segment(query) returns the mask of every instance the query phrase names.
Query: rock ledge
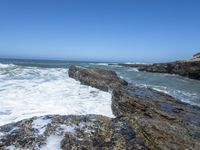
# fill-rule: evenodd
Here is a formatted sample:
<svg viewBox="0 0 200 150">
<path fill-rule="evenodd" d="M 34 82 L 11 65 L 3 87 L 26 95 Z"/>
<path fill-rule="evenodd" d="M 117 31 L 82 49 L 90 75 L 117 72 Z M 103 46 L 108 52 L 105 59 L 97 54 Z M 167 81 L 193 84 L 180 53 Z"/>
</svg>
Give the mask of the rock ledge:
<svg viewBox="0 0 200 150">
<path fill-rule="evenodd" d="M 124 85 L 128 85 L 128 83 L 124 80 L 120 79 L 115 72 L 109 70 L 93 68 L 85 68 L 81 67 L 71 66 L 68 73 L 69 75 L 69 77 L 73 78 L 81 82 L 82 84 L 94 87 L 104 91 L 112 91 L 114 88 L 119 87 Z"/>
</svg>

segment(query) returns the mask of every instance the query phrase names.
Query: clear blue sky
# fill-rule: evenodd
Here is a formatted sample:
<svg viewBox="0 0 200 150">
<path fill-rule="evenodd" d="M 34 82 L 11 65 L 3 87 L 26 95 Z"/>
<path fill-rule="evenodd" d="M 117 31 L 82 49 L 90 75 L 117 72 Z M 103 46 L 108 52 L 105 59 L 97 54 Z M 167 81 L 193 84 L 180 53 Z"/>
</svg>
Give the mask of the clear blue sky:
<svg viewBox="0 0 200 150">
<path fill-rule="evenodd" d="M 200 0 L 0 0 L 0 57 L 51 59 L 81 60 L 122 61 L 146 61 L 144 62 L 168 61 L 176 59 L 184 59 L 189 58 L 195 53 L 200 52 Z"/>
</svg>

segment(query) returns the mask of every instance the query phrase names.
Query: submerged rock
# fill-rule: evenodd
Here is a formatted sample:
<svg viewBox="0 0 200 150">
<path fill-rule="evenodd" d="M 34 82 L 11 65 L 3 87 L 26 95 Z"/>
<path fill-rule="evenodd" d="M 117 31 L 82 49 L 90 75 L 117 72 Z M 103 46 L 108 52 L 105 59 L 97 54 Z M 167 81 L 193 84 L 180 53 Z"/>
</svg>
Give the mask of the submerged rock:
<svg viewBox="0 0 200 150">
<path fill-rule="evenodd" d="M 85 68 L 81 67 L 71 66 L 68 71 L 69 77 L 71 77 L 81 82 L 82 84 L 94 87 L 104 91 L 112 91 L 113 89 L 114 88 L 119 87 L 124 85 L 128 85 L 128 83 L 124 80 L 120 79 L 114 71 L 107 70 L 103 69 L 91 68 Z"/>
<path fill-rule="evenodd" d="M 118 117 L 123 118 L 128 121 L 130 126 L 135 129 L 136 135 L 140 137 L 148 148 L 154 150 L 154 149 L 158 150 L 179 149 L 197 150 L 200 149 L 200 112 L 200 108 L 195 106 L 190 105 L 179 101 L 170 96 L 165 94 L 148 88 L 132 87 L 128 87 L 118 88 L 113 91 L 112 104 L 112 109 L 114 114 Z"/>
<path fill-rule="evenodd" d="M 125 149 L 129 150 L 136 149 L 141 149 L 143 150 L 147 149 L 139 138 L 135 134 L 134 129 L 131 128 L 126 121 L 118 119 L 112 119 L 98 115 L 76 116 L 68 116 L 50 115 L 48 116 L 40 117 L 36 117 L 0 127 L 0 132 L 3 134 L 0 137 L 0 149 L 49 149 L 53 149 L 57 150 L 61 149 L 65 150 L 78 149 L 82 150 L 85 149 L 91 150 L 96 149 L 120 150 Z"/>
</svg>

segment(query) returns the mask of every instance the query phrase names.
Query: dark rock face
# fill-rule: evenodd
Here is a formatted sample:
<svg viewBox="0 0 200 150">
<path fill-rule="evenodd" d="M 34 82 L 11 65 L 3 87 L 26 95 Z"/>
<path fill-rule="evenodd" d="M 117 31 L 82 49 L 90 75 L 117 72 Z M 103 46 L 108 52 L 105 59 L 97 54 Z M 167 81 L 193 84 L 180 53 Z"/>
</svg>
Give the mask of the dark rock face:
<svg viewBox="0 0 200 150">
<path fill-rule="evenodd" d="M 148 149 L 157 150 L 180 149 L 185 149 L 196 150 L 200 149 L 200 112 L 200 108 L 182 102 L 177 100 L 170 96 L 160 92 L 150 89 L 131 86 L 121 86 L 119 87 L 115 87 L 112 93 L 112 107 L 113 113 L 117 116 L 116 120 L 123 120 L 129 124 L 134 131 L 135 135 L 143 142 Z M 175 68 L 173 69 L 179 71 L 182 69 L 177 66 L 177 64 L 171 63 L 167 64 L 156 64 L 156 67 L 151 70 L 157 72 L 158 67 L 160 72 L 167 73 L 169 70 L 172 71 L 172 66 Z M 146 66 L 145 64 L 138 67 L 145 68 Z M 94 81 L 95 79 L 90 78 Z"/>
<path fill-rule="evenodd" d="M 0 127 L 0 132 L 4 135 L 0 137 L 0 149 L 40 149 L 44 148 L 48 149 L 58 149 L 69 150 L 74 149 L 87 150 L 103 149 L 114 150 L 112 149 L 120 150 L 125 149 L 130 150 L 135 149 L 139 149 L 143 150 L 147 149 L 139 138 L 136 137 L 134 130 L 129 126 L 127 122 L 122 120 L 116 119 L 112 119 L 98 115 L 78 116 L 64 116 L 54 115 L 52 116 L 36 117 Z M 51 146 L 54 145 L 54 147 Z"/>
<path fill-rule="evenodd" d="M 69 72 L 69 77 L 71 77 L 81 82 L 82 84 L 94 87 L 104 91 L 112 91 L 113 89 L 114 88 L 119 87 L 124 85 L 128 85 L 129 84 L 125 81 L 119 78 L 115 72 L 108 70 L 93 68 L 85 68 L 81 67 L 71 66 L 69 69 L 68 74 Z"/>
<path fill-rule="evenodd" d="M 196 150 L 200 149 L 200 112 L 200 108 L 178 101 L 170 96 L 163 93 L 158 92 L 151 89 L 135 87 L 125 87 L 113 90 L 112 105 L 112 109 L 114 114 L 118 117 L 123 118 L 128 121 L 130 126 L 135 129 L 136 135 L 141 138 L 149 149 L 165 150 L 172 149 L 185 149 Z"/>
<path fill-rule="evenodd" d="M 142 64 L 118 64 L 125 67 L 134 67 L 138 68 L 139 71 L 156 72 L 160 73 L 164 73 L 177 74 L 182 76 L 191 78 L 192 79 L 196 79 L 200 80 L 200 61 L 176 61 L 178 62 L 164 63 L 160 63 L 148 65 Z"/>
<path fill-rule="evenodd" d="M 112 72 L 98 69 L 79 68 L 72 66 L 69 71 L 70 76 L 84 84 L 93 86 L 106 91 L 112 90 L 112 110 L 116 117 L 113 119 L 99 115 L 76 116 L 72 115 L 68 116 L 50 115 L 42 117 L 37 117 L 6 125 L 0 127 L 0 149 L 36 149 L 60 149 L 69 150 L 74 149 L 87 150 L 105 150 L 159 150 L 200 150 L 200 108 L 181 102 L 166 94 L 150 89 L 127 85 L 126 82 L 118 78 L 116 74 Z M 109 81 L 105 78 L 109 77 Z"/>
</svg>

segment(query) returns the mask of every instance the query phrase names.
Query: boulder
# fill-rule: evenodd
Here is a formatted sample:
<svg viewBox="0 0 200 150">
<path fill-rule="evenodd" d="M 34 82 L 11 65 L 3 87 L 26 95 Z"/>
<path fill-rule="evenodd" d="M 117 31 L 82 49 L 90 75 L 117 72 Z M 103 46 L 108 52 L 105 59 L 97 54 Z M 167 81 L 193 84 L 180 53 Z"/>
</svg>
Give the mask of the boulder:
<svg viewBox="0 0 200 150">
<path fill-rule="evenodd" d="M 112 91 L 113 89 L 113 88 L 122 86 L 124 85 L 128 85 L 128 83 L 124 80 L 120 79 L 114 71 L 107 70 L 103 69 L 91 68 L 87 68 L 81 67 L 71 66 L 68 71 L 69 77 L 73 78 L 81 82 L 82 84 L 94 87 L 104 91 Z"/>
<path fill-rule="evenodd" d="M 120 88 L 113 90 L 112 103 L 112 108 L 113 112 L 117 117 L 124 118 L 135 131 L 136 135 L 141 139 L 142 139 L 146 147 L 153 150 L 159 150 L 178 149 L 199 150 L 200 148 L 200 112 L 200 108 L 195 106 L 190 105 L 177 100 L 172 97 L 168 95 L 151 89 L 132 86 Z"/>
<path fill-rule="evenodd" d="M 74 116 L 67 116 L 51 115 L 40 117 L 36 117 L 29 119 L 23 120 L 19 122 L 6 125 L 0 127 L 0 134 L 1 132 L 0 141 L 0 149 L 53 149 L 57 150 L 58 149 L 69 150 L 74 149 L 87 150 L 97 150 L 101 149 L 112 150 L 120 150 L 124 149 L 129 150 L 135 149 L 142 150 L 148 149 L 144 145 L 142 141 L 135 135 L 134 129 L 131 128 L 126 121 L 118 119 L 110 119 L 110 118 L 98 115 Z"/>
</svg>

